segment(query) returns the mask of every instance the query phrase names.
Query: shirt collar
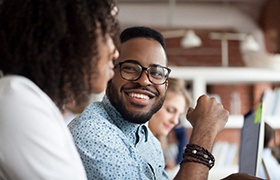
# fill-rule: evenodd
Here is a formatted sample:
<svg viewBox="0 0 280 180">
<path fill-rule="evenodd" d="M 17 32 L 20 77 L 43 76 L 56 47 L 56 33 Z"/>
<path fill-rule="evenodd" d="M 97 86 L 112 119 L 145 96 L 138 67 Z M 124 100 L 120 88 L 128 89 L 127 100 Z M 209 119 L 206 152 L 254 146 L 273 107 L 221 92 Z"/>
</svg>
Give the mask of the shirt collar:
<svg viewBox="0 0 280 180">
<path fill-rule="evenodd" d="M 136 145 L 140 142 L 145 141 L 145 143 L 148 139 L 148 135 L 147 122 L 146 124 L 142 124 L 132 123 L 122 118 L 121 114 L 119 113 L 111 103 L 106 95 L 105 95 L 102 101 L 103 106 L 106 111 L 110 117 L 108 120 L 112 123 L 116 125 L 124 134 L 126 136 L 129 138 L 130 138 L 134 145 Z"/>
</svg>

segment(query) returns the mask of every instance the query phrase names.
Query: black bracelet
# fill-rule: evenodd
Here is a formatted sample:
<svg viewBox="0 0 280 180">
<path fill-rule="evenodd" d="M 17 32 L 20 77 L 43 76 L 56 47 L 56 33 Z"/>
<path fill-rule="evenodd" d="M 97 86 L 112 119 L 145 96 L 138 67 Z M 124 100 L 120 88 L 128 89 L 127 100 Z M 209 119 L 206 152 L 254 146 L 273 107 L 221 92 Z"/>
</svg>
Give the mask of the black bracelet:
<svg viewBox="0 0 280 180">
<path fill-rule="evenodd" d="M 202 147 L 199 146 L 195 144 L 188 144 L 185 149 L 183 156 L 183 160 L 182 160 L 181 164 L 185 162 L 193 162 L 200 163 L 205 165 L 210 169 L 214 166 L 215 160 L 214 156 L 207 150 Z"/>
</svg>

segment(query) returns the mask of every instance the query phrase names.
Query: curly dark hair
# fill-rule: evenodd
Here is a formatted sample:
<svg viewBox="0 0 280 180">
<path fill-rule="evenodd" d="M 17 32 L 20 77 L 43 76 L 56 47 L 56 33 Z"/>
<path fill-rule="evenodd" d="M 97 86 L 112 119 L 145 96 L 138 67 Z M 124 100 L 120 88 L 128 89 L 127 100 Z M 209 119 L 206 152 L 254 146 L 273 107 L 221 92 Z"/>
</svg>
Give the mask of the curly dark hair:
<svg viewBox="0 0 280 180">
<path fill-rule="evenodd" d="M 111 11 L 117 7 L 114 0 L 3 0 L 0 8 L 0 69 L 5 75 L 10 74 L 25 76 L 39 86 L 56 104 L 60 109 L 66 102 L 75 100 L 76 104 L 80 104 L 87 99 L 92 91 L 91 82 L 94 76 L 95 68 L 99 58 L 97 40 L 98 35 L 96 30 L 100 27 L 104 42 L 106 34 L 110 34 L 117 44 L 119 36 L 119 24 L 115 14 Z"/>
</svg>

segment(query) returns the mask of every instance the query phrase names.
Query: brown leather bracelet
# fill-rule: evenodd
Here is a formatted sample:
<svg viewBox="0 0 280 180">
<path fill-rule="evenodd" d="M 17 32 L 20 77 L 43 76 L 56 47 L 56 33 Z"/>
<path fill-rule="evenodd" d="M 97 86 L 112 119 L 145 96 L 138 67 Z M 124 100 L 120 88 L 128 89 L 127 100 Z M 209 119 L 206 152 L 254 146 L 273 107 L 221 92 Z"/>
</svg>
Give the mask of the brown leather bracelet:
<svg viewBox="0 0 280 180">
<path fill-rule="evenodd" d="M 205 165 L 210 169 L 214 166 L 215 160 L 214 156 L 207 150 L 206 149 L 195 144 L 188 144 L 185 149 L 183 156 L 183 160 L 182 160 L 181 164 L 185 162 L 193 162 L 200 163 Z"/>
</svg>

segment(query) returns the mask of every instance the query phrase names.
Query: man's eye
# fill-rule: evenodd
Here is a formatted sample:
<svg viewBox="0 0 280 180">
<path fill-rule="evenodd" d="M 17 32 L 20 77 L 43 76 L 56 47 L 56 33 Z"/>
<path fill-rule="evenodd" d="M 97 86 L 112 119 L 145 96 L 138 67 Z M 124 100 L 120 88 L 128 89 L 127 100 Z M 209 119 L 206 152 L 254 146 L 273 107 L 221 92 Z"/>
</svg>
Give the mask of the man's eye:
<svg viewBox="0 0 280 180">
<path fill-rule="evenodd" d="M 132 66 L 126 66 L 122 68 L 123 71 L 128 72 L 138 72 L 137 68 Z"/>
<path fill-rule="evenodd" d="M 163 76 L 163 73 L 160 71 L 151 71 L 150 74 L 156 76 Z"/>
<path fill-rule="evenodd" d="M 154 78 L 158 79 L 162 79 L 163 77 L 163 73 L 160 71 L 150 71 L 150 75 Z"/>
</svg>

